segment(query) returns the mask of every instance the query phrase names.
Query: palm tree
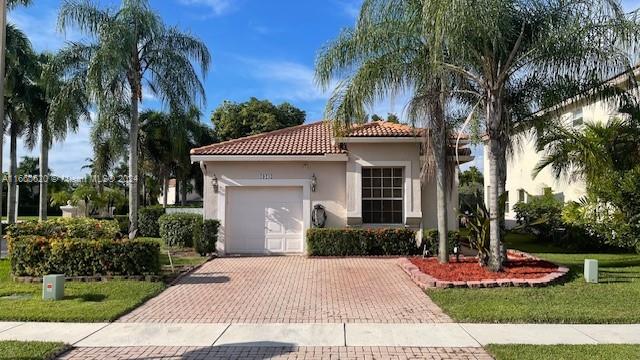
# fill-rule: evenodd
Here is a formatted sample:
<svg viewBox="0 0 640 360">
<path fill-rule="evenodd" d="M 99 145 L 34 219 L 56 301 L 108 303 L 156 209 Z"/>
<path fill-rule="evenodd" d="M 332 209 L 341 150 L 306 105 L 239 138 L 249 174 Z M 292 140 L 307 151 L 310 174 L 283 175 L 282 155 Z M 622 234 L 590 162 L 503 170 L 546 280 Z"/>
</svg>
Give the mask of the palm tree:
<svg viewBox="0 0 640 360">
<path fill-rule="evenodd" d="M 36 127 L 31 111 L 33 103 L 37 95 L 37 90 L 34 83 L 37 65 L 36 57 L 25 34 L 11 25 L 7 25 L 7 47 L 6 51 L 7 69 L 5 77 L 5 109 L 9 124 L 10 146 L 10 161 L 8 191 L 7 219 L 9 224 L 15 223 L 15 217 L 17 186 L 17 139 L 26 131 L 29 136 Z"/>
<path fill-rule="evenodd" d="M 204 101 L 204 91 L 203 86 L 193 64 L 198 64 L 201 68 L 204 77 L 210 62 L 210 55 L 204 43 L 192 35 L 184 33 L 173 27 L 167 27 L 162 20 L 151 8 L 147 0 L 123 0 L 120 8 L 116 11 L 100 8 L 88 0 L 65 0 L 62 5 L 59 16 L 59 25 L 62 29 L 75 25 L 82 31 L 94 38 L 97 42 L 78 48 L 83 52 L 90 53 L 87 79 L 89 91 L 96 102 L 100 112 L 108 112 L 117 105 L 126 104 L 129 109 L 129 198 L 130 238 L 135 237 L 138 225 L 137 214 L 139 197 L 138 182 L 138 157 L 139 105 L 143 99 L 143 84 L 166 104 L 177 109 L 191 107 L 199 96 Z"/>
<path fill-rule="evenodd" d="M 431 33 L 431 26 L 424 21 L 422 11 L 423 1 L 365 0 L 355 27 L 343 31 L 338 38 L 322 49 L 316 63 L 316 79 L 322 87 L 327 88 L 335 78 L 343 78 L 327 104 L 327 117 L 335 120 L 336 128 L 341 131 L 365 117 L 365 108 L 386 97 L 401 92 L 409 92 L 411 96 L 408 105 L 408 117 L 413 124 L 420 122 L 429 130 L 425 135 L 423 146 L 429 160 L 423 166 L 423 175 L 428 175 L 435 168 L 437 195 L 437 210 L 439 241 L 439 262 L 448 262 L 447 235 L 447 190 L 451 186 L 453 163 L 447 160 L 448 141 L 450 126 L 445 110 L 449 102 L 452 79 L 440 66 L 446 54 L 443 44 L 443 39 Z"/>
<path fill-rule="evenodd" d="M 508 85 L 517 81 L 544 79 L 560 80 L 567 79 L 582 81 L 595 78 L 603 78 L 613 72 L 629 68 L 626 53 L 621 45 L 635 37 L 638 28 L 633 22 L 626 19 L 619 3 L 614 0 L 591 1 L 579 0 L 569 2 L 562 0 L 486 0 L 480 1 L 458 0 L 425 0 L 423 9 L 425 23 L 433 26 L 432 34 L 442 34 L 447 40 L 449 54 L 448 61 L 441 65 L 449 71 L 464 77 L 475 86 L 489 150 L 489 176 L 490 244 L 491 250 L 490 269 L 496 271 L 501 269 L 502 258 L 501 254 L 500 211 L 499 202 L 501 177 L 506 163 L 504 157 L 511 134 L 505 116 L 504 104 Z"/>
<path fill-rule="evenodd" d="M 39 55 L 39 67 L 38 88 L 40 95 L 31 108 L 40 123 L 40 164 L 39 219 L 42 221 L 47 219 L 48 192 L 48 155 L 51 144 L 54 140 L 63 141 L 69 131 L 76 132 L 78 128 L 80 120 L 90 121 L 88 100 L 83 76 L 84 72 L 79 72 L 68 69 L 69 63 L 65 63 L 67 59 L 62 52 L 58 58 L 48 54 Z M 35 143 L 28 143 L 32 148 Z"/>
</svg>

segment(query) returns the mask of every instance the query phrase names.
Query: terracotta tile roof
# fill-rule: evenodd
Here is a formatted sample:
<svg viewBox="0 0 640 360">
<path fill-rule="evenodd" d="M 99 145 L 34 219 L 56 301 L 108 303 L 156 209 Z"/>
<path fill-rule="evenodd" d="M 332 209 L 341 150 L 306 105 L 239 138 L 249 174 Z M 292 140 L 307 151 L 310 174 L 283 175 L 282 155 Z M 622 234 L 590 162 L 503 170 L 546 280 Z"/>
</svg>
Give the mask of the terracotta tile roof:
<svg viewBox="0 0 640 360">
<path fill-rule="evenodd" d="M 197 148 L 191 150 L 191 155 L 315 155 L 338 154 L 347 152 L 335 144 L 331 122 L 321 121 L 313 123 L 301 125 L 227 141 Z M 351 127 L 347 137 L 411 137 L 422 136 L 424 129 L 416 128 L 408 125 L 391 123 L 383 121 L 378 121 Z M 467 135 L 463 139 L 468 139 Z"/>
<path fill-rule="evenodd" d="M 318 155 L 343 153 L 345 152 L 332 142 L 332 131 L 329 122 L 320 122 L 301 125 L 232 140 L 197 148 L 191 150 L 191 155 Z"/>
<path fill-rule="evenodd" d="M 366 124 L 353 126 L 350 130 L 347 136 L 350 137 L 410 137 L 421 136 L 425 129 L 417 128 L 404 124 L 400 124 L 383 121 L 374 121 Z"/>
</svg>

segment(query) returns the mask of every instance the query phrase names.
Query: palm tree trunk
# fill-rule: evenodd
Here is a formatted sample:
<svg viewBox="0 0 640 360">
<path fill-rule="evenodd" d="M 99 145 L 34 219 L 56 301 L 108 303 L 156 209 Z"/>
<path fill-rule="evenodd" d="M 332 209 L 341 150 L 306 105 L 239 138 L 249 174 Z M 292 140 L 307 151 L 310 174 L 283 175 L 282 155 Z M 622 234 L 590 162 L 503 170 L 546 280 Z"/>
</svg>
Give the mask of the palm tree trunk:
<svg viewBox="0 0 640 360">
<path fill-rule="evenodd" d="M 167 171 L 163 171 L 163 204 L 162 202 L 163 208 L 166 208 L 167 207 L 168 197 L 168 178 L 166 172 Z"/>
<path fill-rule="evenodd" d="M 180 186 L 180 183 L 179 178 L 176 173 L 174 188 L 174 205 L 179 205 Z"/>
<path fill-rule="evenodd" d="M 440 263 L 449 263 L 447 211 L 447 191 L 450 187 L 447 180 L 446 157 L 446 148 L 448 144 L 446 132 L 446 121 L 444 115 L 444 84 L 439 80 L 434 88 L 434 93 L 438 94 L 437 99 L 432 105 L 432 115 L 434 119 L 432 126 L 432 142 L 434 146 L 434 152 L 436 167 L 436 195 L 438 239 L 438 259 Z"/>
<path fill-rule="evenodd" d="M 182 206 L 186 206 L 187 202 L 187 190 L 188 186 L 187 186 L 189 178 L 186 175 L 182 180 L 183 183 L 181 189 L 181 204 Z"/>
<path fill-rule="evenodd" d="M 139 200 L 138 195 L 138 150 L 139 112 L 138 107 L 139 95 L 137 89 L 139 88 L 134 84 L 132 87 L 131 110 L 130 137 L 129 150 L 129 166 L 128 173 L 129 177 L 128 181 L 129 187 L 129 219 L 130 223 L 129 230 L 129 238 L 131 239 L 135 238 L 138 228 L 138 204 Z"/>
<path fill-rule="evenodd" d="M 499 96 L 496 92 L 490 91 L 488 95 L 486 111 L 489 136 L 489 149 L 488 153 L 489 157 L 489 177 L 488 200 L 490 223 L 489 236 L 490 234 L 490 252 L 489 269 L 498 272 L 502 267 L 501 253 L 500 206 L 499 181 L 501 169 L 501 163 L 499 156 L 501 149 L 499 139 L 499 133 L 501 118 L 501 109 Z"/>
<path fill-rule="evenodd" d="M 43 123 L 42 128 L 39 167 L 40 174 L 39 199 L 39 220 L 43 221 L 47 220 L 48 196 L 48 159 L 49 143 L 48 132 L 46 123 Z"/>
<path fill-rule="evenodd" d="M 6 1 L 2 1 L 0 4 L 0 130 L 0 175 L 4 177 L 3 172 L 3 156 L 4 134 L 5 106 L 4 95 L 5 85 L 4 87 L 5 71 L 6 33 Z M 3 232 L 2 227 L 2 206 L 0 205 L 0 243 L 2 240 L 2 236 Z M 2 203 L 4 181 L 0 181 L 0 204 Z"/>
<path fill-rule="evenodd" d="M 16 203 L 17 181 L 16 175 L 17 171 L 17 133 L 16 124 L 12 123 L 10 127 L 10 157 L 9 180 L 8 193 L 7 218 L 8 224 L 14 224 L 16 221 Z"/>
<path fill-rule="evenodd" d="M 437 213 L 437 222 L 439 242 L 438 251 L 438 258 L 440 263 L 449 263 L 448 235 L 447 212 L 447 188 L 448 190 L 446 171 L 446 139 L 441 138 L 438 142 L 435 143 L 436 151 L 435 149 L 436 173 L 436 191 Z M 443 128 L 442 130 L 438 131 L 441 134 L 445 132 Z"/>
</svg>

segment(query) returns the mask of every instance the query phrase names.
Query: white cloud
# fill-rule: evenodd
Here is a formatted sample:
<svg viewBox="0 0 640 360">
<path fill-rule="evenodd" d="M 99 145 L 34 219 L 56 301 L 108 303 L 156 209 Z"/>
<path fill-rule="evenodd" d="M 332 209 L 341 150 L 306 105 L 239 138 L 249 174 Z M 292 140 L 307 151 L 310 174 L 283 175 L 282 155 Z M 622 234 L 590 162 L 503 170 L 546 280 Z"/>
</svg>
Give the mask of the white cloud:
<svg viewBox="0 0 640 360">
<path fill-rule="evenodd" d="M 23 9 L 20 8 L 8 13 L 8 22 L 13 24 L 28 36 L 34 48 L 38 51 L 54 51 L 59 49 L 64 45 L 66 41 L 74 41 L 82 39 L 82 35 L 78 32 L 74 30 L 68 30 L 63 33 L 57 32 L 57 13 L 53 10 L 42 16 L 37 16 L 40 14 L 28 13 Z"/>
<path fill-rule="evenodd" d="M 86 164 L 86 158 L 91 158 L 93 153 L 90 138 L 90 133 L 91 125 L 85 122 L 80 124 L 79 128 L 77 133 L 69 133 L 64 142 L 55 142 L 51 148 L 49 154 L 49 165 L 55 176 L 74 177 L 81 177 L 88 172 L 81 167 Z M 17 159 L 19 164 L 23 156 L 39 157 L 39 146 L 30 151 L 25 147 L 22 139 L 18 139 L 17 146 Z M 9 137 L 5 135 L 3 145 L 3 170 L 8 171 L 10 158 L 9 147 Z"/>
<path fill-rule="evenodd" d="M 290 61 L 256 59 L 243 57 L 238 57 L 238 60 L 245 65 L 242 70 L 246 72 L 250 77 L 264 81 L 262 88 L 265 96 L 271 99 L 278 99 L 294 101 L 310 101 L 327 99 L 331 91 L 324 91 L 315 85 L 314 74 L 314 70 L 306 65 Z"/>
<path fill-rule="evenodd" d="M 349 17 L 354 18 L 352 19 L 357 19 L 359 15 L 361 6 L 362 4 L 362 0 L 336 0 L 336 2 L 343 12 Z"/>
<path fill-rule="evenodd" d="M 232 2 L 229 0 L 179 0 L 180 3 L 184 5 L 191 6 L 204 7 L 210 9 L 211 15 L 215 16 L 219 16 L 224 14 L 228 12 L 232 9 Z"/>
</svg>

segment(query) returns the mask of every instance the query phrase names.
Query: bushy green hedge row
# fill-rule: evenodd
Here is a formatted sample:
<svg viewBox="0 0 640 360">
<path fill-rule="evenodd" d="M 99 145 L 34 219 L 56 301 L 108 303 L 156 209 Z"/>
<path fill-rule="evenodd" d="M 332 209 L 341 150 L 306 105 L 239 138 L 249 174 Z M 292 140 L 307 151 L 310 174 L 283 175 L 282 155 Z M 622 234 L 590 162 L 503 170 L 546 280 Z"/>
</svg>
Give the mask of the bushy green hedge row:
<svg viewBox="0 0 640 360">
<path fill-rule="evenodd" d="M 9 238 L 31 235 L 39 236 L 49 238 L 80 238 L 92 240 L 103 239 L 116 239 L 120 232 L 120 227 L 117 221 L 113 220 L 100 220 L 89 218 L 57 218 L 40 222 L 36 220 L 22 222 L 12 225 L 7 228 L 7 234 Z"/>
<path fill-rule="evenodd" d="M 17 276 L 42 276 L 48 274 L 64 274 L 68 276 L 125 275 L 137 275 L 158 274 L 160 269 L 159 255 L 160 247 L 156 241 L 146 240 L 110 240 L 64 239 L 48 239 L 42 236 L 26 235 L 9 239 L 9 252 L 11 261 L 12 273 Z"/>
<path fill-rule="evenodd" d="M 207 219 L 202 222 L 201 233 L 197 229 L 194 233 L 193 239 L 196 252 L 203 256 L 207 254 L 212 253 L 216 250 L 216 245 L 218 233 L 220 222 L 216 220 Z"/>
<path fill-rule="evenodd" d="M 356 256 L 379 255 L 410 255 L 419 253 L 415 237 L 415 232 L 411 230 L 402 228 L 398 229 L 386 228 L 388 229 L 347 229 L 315 228 L 307 230 L 307 250 L 309 255 L 316 256 Z"/>
<path fill-rule="evenodd" d="M 181 213 L 180 213 L 162 215 L 158 220 L 160 237 L 163 239 L 166 245 L 171 246 L 189 247 L 193 246 L 194 229 L 196 232 L 195 236 L 201 236 L 202 219 L 202 215 Z"/>
<path fill-rule="evenodd" d="M 161 206 L 148 206 L 140 209 L 138 213 L 138 235 L 144 237 L 156 237 L 160 236 L 159 227 L 159 218 L 165 214 L 165 209 Z"/>
</svg>

